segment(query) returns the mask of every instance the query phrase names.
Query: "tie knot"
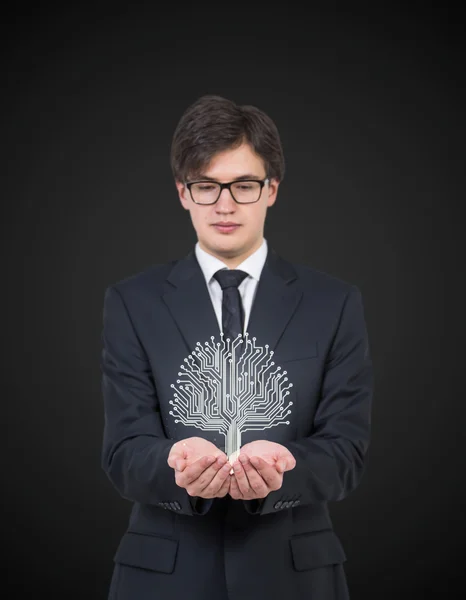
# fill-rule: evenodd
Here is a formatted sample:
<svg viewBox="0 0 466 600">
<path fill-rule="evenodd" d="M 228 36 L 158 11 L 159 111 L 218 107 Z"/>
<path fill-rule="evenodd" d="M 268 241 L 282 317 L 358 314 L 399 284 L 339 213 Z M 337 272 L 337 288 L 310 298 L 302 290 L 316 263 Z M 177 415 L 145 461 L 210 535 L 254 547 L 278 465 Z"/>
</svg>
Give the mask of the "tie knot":
<svg viewBox="0 0 466 600">
<path fill-rule="evenodd" d="M 222 289 L 223 290 L 227 288 L 234 287 L 238 287 L 248 274 L 241 270 L 221 269 L 214 274 L 214 278 L 218 281 Z"/>
</svg>

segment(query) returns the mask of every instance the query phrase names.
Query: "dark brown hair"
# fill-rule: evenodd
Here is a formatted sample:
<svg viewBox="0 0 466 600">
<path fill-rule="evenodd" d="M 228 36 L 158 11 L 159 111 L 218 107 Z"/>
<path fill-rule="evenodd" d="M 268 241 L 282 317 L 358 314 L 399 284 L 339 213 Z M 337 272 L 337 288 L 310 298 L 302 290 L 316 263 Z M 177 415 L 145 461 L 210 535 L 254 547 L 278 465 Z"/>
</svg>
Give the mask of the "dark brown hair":
<svg viewBox="0 0 466 600">
<path fill-rule="evenodd" d="M 232 101 L 217 95 L 204 95 L 193 103 L 183 114 L 174 132 L 170 157 L 172 171 L 175 180 L 183 182 L 199 175 L 217 153 L 239 147 L 244 142 L 249 143 L 255 152 L 263 159 L 267 177 L 283 180 L 285 169 L 285 162 L 280 138 L 276 125 L 269 116 L 255 106 L 245 105 L 241 106 Z"/>
</svg>

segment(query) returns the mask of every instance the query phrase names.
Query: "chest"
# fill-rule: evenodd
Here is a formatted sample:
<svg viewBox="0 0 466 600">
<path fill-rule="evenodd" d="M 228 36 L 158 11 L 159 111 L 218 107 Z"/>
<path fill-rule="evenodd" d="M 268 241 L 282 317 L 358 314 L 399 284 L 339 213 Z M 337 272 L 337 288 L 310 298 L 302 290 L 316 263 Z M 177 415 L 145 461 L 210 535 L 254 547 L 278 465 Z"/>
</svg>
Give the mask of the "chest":
<svg viewBox="0 0 466 600">
<path fill-rule="evenodd" d="M 194 436 L 204 437 L 229 454 L 238 446 L 259 439 L 265 439 L 281 443 L 308 435 L 312 428 L 314 415 L 318 405 L 324 359 L 318 353 L 319 346 L 315 337 L 303 336 L 297 320 L 289 324 L 275 347 L 271 350 L 266 336 L 260 339 L 247 334 L 235 344 L 225 342 L 217 329 L 198 341 L 191 351 L 172 318 L 158 321 L 157 328 L 158 335 L 148 338 L 147 349 L 158 400 L 156 408 L 160 413 L 167 437 L 176 440 Z"/>
</svg>

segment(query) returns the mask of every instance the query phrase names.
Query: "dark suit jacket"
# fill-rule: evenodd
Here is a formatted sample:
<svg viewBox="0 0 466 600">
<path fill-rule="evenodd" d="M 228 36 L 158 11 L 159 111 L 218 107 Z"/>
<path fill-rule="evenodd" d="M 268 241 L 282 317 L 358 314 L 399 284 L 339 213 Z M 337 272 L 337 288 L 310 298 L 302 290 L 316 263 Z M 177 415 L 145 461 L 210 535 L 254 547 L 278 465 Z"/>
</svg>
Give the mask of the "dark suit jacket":
<svg viewBox="0 0 466 600">
<path fill-rule="evenodd" d="M 186 357 L 220 331 L 203 274 L 192 250 L 186 258 L 148 269 L 109 286 L 105 292 L 103 315 L 102 385 L 105 415 L 102 467 L 121 496 L 133 502 L 129 522 L 114 556 L 115 564 L 108 598 L 115 600 L 237 600 L 280 599 L 347 600 L 349 596 L 344 566 L 347 556 L 331 522 L 327 502 L 343 500 L 360 482 L 369 443 L 373 374 L 361 294 L 358 287 L 306 266 L 290 264 L 269 248 L 249 320 L 248 334 L 274 351 L 274 362 L 286 370 L 293 384 L 288 399 L 294 401 L 288 424 L 243 434 L 242 445 L 255 439 L 268 439 L 286 446 L 296 458 L 296 468 L 284 474 L 282 489 L 270 493 L 263 502 L 234 500 L 229 497 L 212 500 L 193 499 L 175 483 L 174 471 L 166 463 L 173 441 L 197 435 L 220 443 L 220 436 L 178 423 L 171 415 L 174 382 Z"/>
</svg>

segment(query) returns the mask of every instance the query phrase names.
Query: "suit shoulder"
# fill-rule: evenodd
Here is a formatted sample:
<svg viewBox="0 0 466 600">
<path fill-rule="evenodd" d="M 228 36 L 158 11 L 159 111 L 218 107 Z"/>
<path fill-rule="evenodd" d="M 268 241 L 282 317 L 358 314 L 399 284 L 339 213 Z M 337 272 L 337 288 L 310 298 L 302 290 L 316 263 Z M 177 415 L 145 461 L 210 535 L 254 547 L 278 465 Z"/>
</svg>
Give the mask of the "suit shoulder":
<svg viewBox="0 0 466 600">
<path fill-rule="evenodd" d="M 153 291 L 160 288 L 175 264 L 179 261 L 176 259 L 169 262 L 151 265 L 137 272 L 115 281 L 108 284 L 107 289 L 113 288 L 119 292 L 122 296 L 137 294 L 141 292 Z"/>
<path fill-rule="evenodd" d="M 293 263 L 293 266 L 299 278 L 305 287 L 318 292 L 329 294 L 346 295 L 351 291 L 357 290 L 357 285 L 353 282 L 352 282 L 328 272 L 323 271 L 302 263 Z"/>
</svg>

